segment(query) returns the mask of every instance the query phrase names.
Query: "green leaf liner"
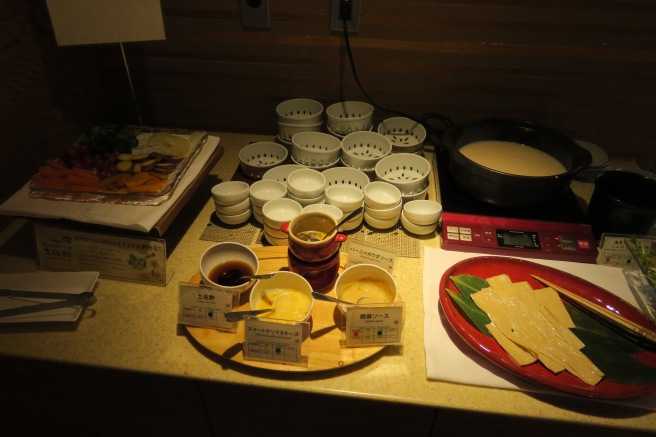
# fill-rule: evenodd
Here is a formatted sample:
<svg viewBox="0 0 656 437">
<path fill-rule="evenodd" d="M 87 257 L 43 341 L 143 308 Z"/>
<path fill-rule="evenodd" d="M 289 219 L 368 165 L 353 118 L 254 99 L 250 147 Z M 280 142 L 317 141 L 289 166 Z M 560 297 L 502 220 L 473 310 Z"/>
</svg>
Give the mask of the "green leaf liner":
<svg viewBox="0 0 656 437">
<path fill-rule="evenodd" d="M 472 275 L 459 275 L 450 277 L 460 293 L 447 289 L 448 293 L 452 299 L 465 314 L 481 333 L 489 337 L 492 337 L 485 325 L 489 324 L 490 320 L 486 313 L 481 310 L 474 302 L 471 298 L 470 295 L 484 288 L 489 287 L 489 284 L 484 280 Z"/>
<path fill-rule="evenodd" d="M 604 379 L 618 383 L 627 384 L 644 384 L 656 381 L 656 369 L 634 358 L 647 351 L 633 341 L 609 328 L 589 315 L 584 311 L 569 303 L 564 301 L 565 306 L 576 326 L 572 331 L 586 345 L 581 351 L 605 374 Z M 490 286 L 487 281 L 473 275 L 464 274 L 450 277 L 460 293 L 447 289 L 449 296 L 467 316 L 480 332 L 487 336 L 492 337 L 485 325 L 490 323 L 489 317 L 475 304 L 470 295 Z"/>
</svg>

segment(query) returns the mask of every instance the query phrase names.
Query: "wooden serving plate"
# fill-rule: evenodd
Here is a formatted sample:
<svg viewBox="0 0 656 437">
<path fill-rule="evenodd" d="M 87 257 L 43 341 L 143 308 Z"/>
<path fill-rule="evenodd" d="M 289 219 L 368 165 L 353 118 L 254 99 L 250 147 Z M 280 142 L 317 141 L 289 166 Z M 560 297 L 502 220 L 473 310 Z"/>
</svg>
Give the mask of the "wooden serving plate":
<svg viewBox="0 0 656 437">
<path fill-rule="evenodd" d="M 198 343 L 208 350 L 228 360 L 251 367 L 288 372 L 310 372 L 337 369 L 360 362 L 375 355 L 384 349 L 384 346 L 353 348 L 343 348 L 339 341 L 344 339 L 344 334 L 338 327 L 341 314 L 334 303 L 315 300 L 310 322 L 311 328 L 309 347 L 308 367 L 304 367 L 248 360 L 243 359 L 244 323 L 239 323 L 237 332 L 233 334 L 212 329 L 186 326 L 187 331 Z M 252 248 L 257 255 L 260 263 L 259 273 L 267 273 L 273 271 L 288 270 L 287 253 L 288 248 L 284 246 L 267 246 L 267 247 Z M 248 293 L 243 293 L 241 299 L 240 311 L 250 309 L 248 301 Z M 346 255 L 341 254 L 340 271 L 342 271 L 346 262 Z M 191 282 L 200 282 L 200 277 L 198 273 Z M 325 293 L 333 294 L 333 289 Z"/>
</svg>

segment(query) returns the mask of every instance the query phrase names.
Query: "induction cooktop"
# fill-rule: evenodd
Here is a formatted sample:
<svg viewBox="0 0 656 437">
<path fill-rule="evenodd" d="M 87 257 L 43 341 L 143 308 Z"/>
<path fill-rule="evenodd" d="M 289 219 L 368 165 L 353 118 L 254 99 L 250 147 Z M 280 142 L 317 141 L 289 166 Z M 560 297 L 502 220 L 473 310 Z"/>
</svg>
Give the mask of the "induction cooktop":
<svg viewBox="0 0 656 437">
<path fill-rule="evenodd" d="M 595 263 L 597 256 L 597 249 L 590 225 L 587 221 L 582 200 L 577 197 L 571 189 L 557 199 L 534 208 L 507 208 L 494 205 L 477 199 L 462 190 L 450 175 L 448 151 L 438 151 L 436 155 L 439 185 L 443 209 L 442 220 L 442 249 L 486 253 L 501 255 Z"/>
</svg>

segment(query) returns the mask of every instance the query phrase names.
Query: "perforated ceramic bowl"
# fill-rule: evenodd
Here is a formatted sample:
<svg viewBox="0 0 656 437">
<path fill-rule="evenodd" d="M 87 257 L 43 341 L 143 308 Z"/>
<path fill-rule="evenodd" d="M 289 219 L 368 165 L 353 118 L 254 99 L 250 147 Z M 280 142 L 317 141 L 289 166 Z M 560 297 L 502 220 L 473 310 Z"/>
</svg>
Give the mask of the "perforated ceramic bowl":
<svg viewBox="0 0 656 437">
<path fill-rule="evenodd" d="M 262 178 L 265 172 L 287 160 L 288 152 L 285 146 L 274 142 L 256 142 L 242 147 L 239 152 L 240 166 L 243 172 L 247 177 L 258 180 Z"/>
<path fill-rule="evenodd" d="M 293 136 L 298 133 L 303 132 L 320 132 L 323 124 L 322 122 L 318 122 L 310 124 L 292 124 L 288 123 L 278 122 L 278 138 L 284 142 L 291 143 Z"/>
<path fill-rule="evenodd" d="M 373 170 L 380 160 L 391 153 L 392 149 L 391 141 L 383 135 L 373 132 L 354 132 L 344 137 L 342 141 L 342 160 L 347 166 L 365 171 Z"/>
<path fill-rule="evenodd" d="M 326 180 L 326 187 L 339 186 L 343 185 L 346 186 L 353 186 L 363 190 L 370 182 L 369 178 L 363 171 L 349 167 L 336 167 L 325 170 L 322 172 Z"/>
<path fill-rule="evenodd" d="M 392 145 L 392 153 L 415 153 L 422 149 L 426 136 L 426 130 L 422 124 L 405 117 L 392 117 L 385 120 L 378 125 L 377 132 L 382 135 L 386 136 L 390 141 Z"/>
<path fill-rule="evenodd" d="M 400 153 L 385 157 L 376 164 L 375 169 L 376 179 L 388 182 L 397 187 L 403 195 L 419 193 L 426 187 L 431 168 L 429 161 L 419 155 L 408 153 Z"/>
<path fill-rule="evenodd" d="M 315 124 L 320 121 L 324 110 L 323 105 L 319 102 L 311 99 L 303 98 L 296 98 L 281 102 L 277 105 L 276 110 L 278 121 L 290 124 Z"/>
<path fill-rule="evenodd" d="M 297 163 L 311 167 L 321 167 L 336 163 L 340 157 L 341 147 L 341 143 L 339 139 L 331 135 L 320 132 L 302 132 L 292 136 L 292 157 Z"/>
<path fill-rule="evenodd" d="M 372 125 L 372 121 L 374 109 L 372 105 L 364 102 L 352 101 L 344 101 L 330 105 L 326 110 L 327 125 L 330 130 L 336 134 L 341 135 L 346 135 L 353 132 L 369 130 Z"/>
</svg>

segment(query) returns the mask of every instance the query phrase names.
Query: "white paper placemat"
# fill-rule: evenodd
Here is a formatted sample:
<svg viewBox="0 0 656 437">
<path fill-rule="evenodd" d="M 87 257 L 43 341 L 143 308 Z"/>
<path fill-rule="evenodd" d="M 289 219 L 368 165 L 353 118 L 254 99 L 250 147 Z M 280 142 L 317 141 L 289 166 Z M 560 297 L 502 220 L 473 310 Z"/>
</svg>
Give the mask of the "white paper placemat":
<svg viewBox="0 0 656 437">
<path fill-rule="evenodd" d="M 424 252 L 423 289 L 424 317 L 424 332 L 427 378 L 469 385 L 526 391 L 565 394 L 534 384 L 519 377 L 492 363 L 475 351 L 451 329 L 448 321 L 439 309 L 439 283 L 444 272 L 450 267 L 460 261 L 473 257 L 490 255 L 448 251 L 437 248 L 426 247 Z M 531 259 L 530 261 L 556 268 L 583 278 L 607 290 L 612 290 L 618 296 L 637 307 L 636 301 L 624 279 L 622 270 L 618 268 L 589 264 L 547 260 Z M 656 393 L 648 396 L 629 400 L 613 401 L 626 405 L 631 405 L 656 411 Z"/>
<path fill-rule="evenodd" d="M 29 182 L 0 206 L 0 215 L 49 219 L 66 219 L 79 222 L 132 230 L 143 232 L 149 232 L 181 195 L 185 190 L 196 178 L 218 145 L 220 138 L 213 136 L 209 136 L 190 165 L 171 197 L 168 201 L 156 206 L 140 206 L 91 202 L 59 201 L 33 198 L 29 196 Z"/>
</svg>

